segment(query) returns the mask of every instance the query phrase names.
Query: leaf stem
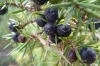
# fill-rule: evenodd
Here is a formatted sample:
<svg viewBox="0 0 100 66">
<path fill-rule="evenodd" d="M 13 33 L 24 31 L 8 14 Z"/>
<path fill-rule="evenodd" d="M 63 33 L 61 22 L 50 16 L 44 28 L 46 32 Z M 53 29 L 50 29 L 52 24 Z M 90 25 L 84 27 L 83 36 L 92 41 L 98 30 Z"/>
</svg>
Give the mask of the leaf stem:
<svg viewBox="0 0 100 66">
<path fill-rule="evenodd" d="M 72 2 L 68 2 L 66 3 L 56 4 L 49 6 L 51 5 L 47 6 L 42 6 L 41 9 L 45 9 L 44 10 L 48 8 L 53 8 L 64 7 L 68 6 L 72 4 Z"/>
<path fill-rule="evenodd" d="M 96 9 L 100 9 L 100 5 L 98 5 L 86 3 L 77 2 L 77 5 L 87 8 Z"/>
</svg>

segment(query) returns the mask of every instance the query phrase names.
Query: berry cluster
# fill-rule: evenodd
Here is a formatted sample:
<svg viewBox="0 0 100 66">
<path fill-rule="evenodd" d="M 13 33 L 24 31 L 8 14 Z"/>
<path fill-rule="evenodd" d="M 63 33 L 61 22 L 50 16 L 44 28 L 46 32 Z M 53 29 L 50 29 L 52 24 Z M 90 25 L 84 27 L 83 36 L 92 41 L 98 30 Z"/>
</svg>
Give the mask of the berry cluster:
<svg viewBox="0 0 100 66">
<path fill-rule="evenodd" d="M 81 57 L 83 63 L 90 64 L 92 64 L 96 59 L 96 52 L 92 49 L 88 47 L 85 47 L 81 49 L 79 53 Z M 76 54 L 74 50 L 69 50 L 68 54 L 68 58 L 70 62 L 74 62 L 78 59 L 77 58 Z"/>
<path fill-rule="evenodd" d="M 58 9 L 54 8 L 48 8 L 50 9 L 46 9 L 44 15 L 36 19 L 36 22 L 39 27 L 44 27 L 44 31 L 48 36 L 49 34 L 49 39 L 54 43 L 60 43 L 62 40 L 57 37 L 68 37 L 71 33 L 71 27 L 69 25 L 65 25 L 65 26 L 62 24 L 60 25 L 56 25 L 56 22 L 58 18 Z"/>
<path fill-rule="evenodd" d="M 71 25 L 65 24 L 66 25 L 61 24 L 57 24 L 59 23 L 58 10 L 57 8 L 47 8 L 44 13 L 44 14 L 37 18 L 36 21 L 36 22 L 38 26 L 43 28 L 45 33 L 45 34 L 49 36 L 49 40 L 53 43 L 57 43 L 57 44 L 62 42 L 62 40 L 58 37 L 67 37 L 71 34 L 72 30 L 70 26 Z M 84 47 L 86 48 L 82 48 L 79 52 L 82 62 L 88 64 L 92 64 L 96 59 L 96 52 L 92 49 L 88 47 Z M 19 26 L 16 22 L 12 22 L 9 24 L 9 28 L 13 33 L 14 31 L 14 36 L 13 34 L 12 38 L 15 43 L 25 43 L 26 41 L 26 37 L 22 35 L 21 34 L 20 30 L 24 28 L 20 28 L 20 24 Z M 39 5 L 39 6 L 44 4 L 49 1 L 52 5 L 53 4 L 61 2 L 63 0 L 31 0 L 37 5 L 35 6 Z M 75 50 L 70 50 L 69 49 L 68 55 L 68 59 L 71 63 L 77 61 L 78 58 L 77 57 Z M 95 29 L 98 29 L 100 26 L 100 20 L 96 19 L 93 20 Z M 0 6 L 0 15 L 4 15 L 8 10 L 7 8 L 1 8 L 4 6 Z M 90 24 L 89 23 L 88 28 L 91 30 Z M 83 18 L 83 21 L 87 19 Z M 32 22 L 31 20 L 31 22 L 29 21 L 31 24 Z M 61 18 L 59 19 L 64 19 L 62 18 Z M 66 47 L 62 48 L 65 49 L 65 48 Z M 65 46 L 64 44 L 63 46 Z M 75 49 L 75 47 L 73 48 Z M 70 42 L 70 39 L 69 40 Z"/>
<path fill-rule="evenodd" d="M 25 43 L 26 42 L 26 38 L 20 34 L 18 30 L 20 29 L 18 24 L 15 22 L 11 22 L 8 27 L 9 27 L 10 30 L 15 33 L 12 37 L 13 41 L 17 43 L 21 42 L 19 43 Z"/>
</svg>

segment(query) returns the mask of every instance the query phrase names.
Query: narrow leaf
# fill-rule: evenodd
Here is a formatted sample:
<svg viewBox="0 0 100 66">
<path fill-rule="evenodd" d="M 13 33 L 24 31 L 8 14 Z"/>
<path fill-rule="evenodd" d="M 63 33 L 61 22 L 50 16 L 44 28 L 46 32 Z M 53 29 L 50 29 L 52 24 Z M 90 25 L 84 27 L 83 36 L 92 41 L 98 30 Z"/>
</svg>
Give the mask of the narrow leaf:
<svg viewBox="0 0 100 66">
<path fill-rule="evenodd" d="M 90 9 L 85 9 L 87 8 L 83 9 L 85 11 L 91 15 L 95 17 L 100 19 L 100 13 L 97 12 Z"/>
<path fill-rule="evenodd" d="M 78 59 L 79 60 L 81 61 L 81 58 L 79 53 L 77 49 L 76 48 L 75 52 Z"/>
<path fill-rule="evenodd" d="M 4 47 L 4 49 L 5 49 L 14 43 L 12 40 L 11 42 Z"/>
<path fill-rule="evenodd" d="M 26 52 L 27 47 L 27 45 L 24 49 L 22 57 L 22 60 Z"/>
<path fill-rule="evenodd" d="M 75 10 L 75 6 L 71 6 L 68 10 L 67 15 L 66 13 L 64 25 L 66 25 L 66 23 L 68 23 L 73 14 Z"/>
<path fill-rule="evenodd" d="M 10 13 L 14 14 L 19 13 L 25 11 L 22 9 L 20 10 L 19 10 L 11 12 Z"/>
<path fill-rule="evenodd" d="M 17 50 L 22 46 L 20 45 L 18 46 L 8 53 L 7 56 L 11 54 L 13 52 Z"/>
<path fill-rule="evenodd" d="M 77 4 L 85 8 L 97 9 L 99 9 L 100 11 L 100 5 L 91 4 L 87 3 L 83 3 L 79 2 Z"/>
</svg>

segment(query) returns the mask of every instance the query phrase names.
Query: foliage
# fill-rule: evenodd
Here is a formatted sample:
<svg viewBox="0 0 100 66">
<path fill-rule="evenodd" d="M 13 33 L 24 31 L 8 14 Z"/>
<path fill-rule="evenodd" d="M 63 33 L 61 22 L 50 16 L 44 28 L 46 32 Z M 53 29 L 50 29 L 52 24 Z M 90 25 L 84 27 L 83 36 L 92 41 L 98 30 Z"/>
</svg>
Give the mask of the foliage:
<svg viewBox="0 0 100 66">
<path fill-rule="evenodd" d="M 22 59 L 20 64 L 23 62 L 25 66 L 27 62 L 31 66 L 31 65 L 38 66 L 64 66 L 71 65 L 71 62 L 69 60 L 68 55 L 68 51 L 71 49 L 75 50 L 76 55 L 78 59 L 75 63 L 72 63 L 72 65 L 78 66 L 83 65 L 89 65 L 83 62 L 85 61 L 82 60 L 79 51 L 84 47 L 89 47 L 95 50 L 97 55 L 97 59 L 96 60 L 92 65 L 98 64 L 98 66 L 100 62 L 99 58 L 100 54 L 100 47 L 99 43 L 100 40 L 97 36 L 100 30 L 100 29 L 95 29 L 95 23 L 98 22 L 94 20 L 94 18 L 98 19 L 100 19 L 100 13 L 99 9 L 100 9 L 99 5 L 100 0 L 64 0 L 55 4 L 51 4 L 49 1 L 42 5 L 36 5 L 33 1 L 25 0 L 9 0 L 5 1 L 1 0 L 0 3 L 1 7 L 2 5 L 4 9 L 6 6 L 8 9 L 8 13 L 6 14 L 8 17 L 8 19 L 6 19 L 9 23 L 13 22 L 17 22 L 18 24 L 19 25 L 15 25 L 14 28 L 19 27 L 17 30 L 19 31 L 17 32 L 24 36 L 27 40 L 25 43 L 17 43 L 12 40 L 12 36 L 16 33 L 14 32 L 12 32 L 9 34 L 4 35 L 3 38 L 5 38 L 11 40 L 11 41 L 5 48 L 13 44 L 16 47 L 7 55 L 12 54 L 15 58 L 21 55 Z M 50 9 L 51 8 L 57 8 L 58 10 L 58 18 L 54 24 L 58 25 L 63 24 L 63 26 L 66 26 L 66 24 L 70 24 L 72 31 L 70 35 L 66 37 L 55 37 L 55 43 L 53 43 L 49 40 L 49 36 L 44 32 L 44 28 L 39 27 L 36 22 L 35 20 L 40 16 L 44 15 L 46 9 Z M 62 42 L 57 44 L 57 38 L 61 39 L 62 41 Z M 88 28 L 89 24 L 91 28 L 91 29 Z M 15 8 L 13 10 L 9 9 L 11 8 Z M 48 22 L 47 20 L 43 19 L 44 21 Z M 50 16 L 51 16 L 51 14 L 47 15 Z M 15 55 L 19 54 L 18 55 L 18 56 Z M 56 1 L 58 0 L 54 0 Z M 98 38 L 98 40 L 96 39 Z M 25 59 L 26 58 L 28 59 Z M 26 60 L 23 60 L 24 59 Z M 18 61 L 19 63 L 19 60 Z"/>
</svg>

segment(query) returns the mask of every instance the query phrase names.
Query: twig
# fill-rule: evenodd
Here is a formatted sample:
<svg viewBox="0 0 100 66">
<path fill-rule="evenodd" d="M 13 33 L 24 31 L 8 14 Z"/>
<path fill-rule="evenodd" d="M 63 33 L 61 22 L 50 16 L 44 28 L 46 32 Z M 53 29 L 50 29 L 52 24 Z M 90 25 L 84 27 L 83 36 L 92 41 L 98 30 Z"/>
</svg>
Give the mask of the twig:
<svg viewBox="0 0 100 66">
<path fill-rule="evenodd" d="M 46 58 L 48 53 L 49 47 L 49 38 L 47 38 L 47 40 L 46 51 L 44 57 L 44 61 Z"/>
<path fill-rule="evenodd" d="M 35 22 L 35 19 L 31 19 L 33 20 L 30 20 L 26 22 L 25 23 L 20 25 L 21 30 L 22 29 L 29 24 Z"/>
<path fill-rule="evenodd" d="M 42 44 L 42 45 L 46 46 L 46 41 L 38 35 L 36 34 L 32 34 L 31 36 L 38 39 Z"/>
<path fill-rule="evenodd" d="M 46 45 L 47 45 L 45 40 L 42 38 L 40 38 L 42 37 L 36 34 L 32 34 L 31 36 L 37 38 L 42 44 L 42 45 L 46 47 Z M 65 56 L 52 46 L 50 45 L 49 47 L 54 51 L 60 55 L 65 61 L 71 65 L 71 63 L 67 60 Z"/>
<path fill-rule="evenodd" d="M 41 10 L 40 6 L 39 6 L 35 4 L 34 4 L 31 6 L 24 6 L 29 2 L 27 2 L 23 5 L 19 3 L 17 4 L 13 2 L 9 3 L 6 2 L 5 5 L 11 5 L 15 7 L 24 9 L 31 12 L 40 11 Z"/>
<path fill-rule="evenodd" d="M 52 46 L 49 46 L 52 50 L 59 54 L 63 59 L 71 65 L 71 64 L 66 58 L 63 54 L 62 54 L 56 49 Z"/>
</svg>

